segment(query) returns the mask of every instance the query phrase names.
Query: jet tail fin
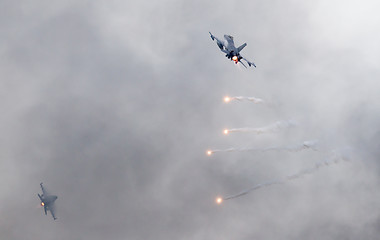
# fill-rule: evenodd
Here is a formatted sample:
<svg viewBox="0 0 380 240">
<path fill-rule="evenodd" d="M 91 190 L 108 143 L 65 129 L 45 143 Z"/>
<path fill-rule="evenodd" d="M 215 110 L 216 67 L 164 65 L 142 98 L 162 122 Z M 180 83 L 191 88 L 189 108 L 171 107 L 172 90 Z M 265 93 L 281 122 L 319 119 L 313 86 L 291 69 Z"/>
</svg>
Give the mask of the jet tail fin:
<svg viewBox="0 0 380 240">
<path fill-rule="evenodd" d="M 240 52 L 246 45 L 247 47 L 247 43 L 245 43 L 243 44 L 237 48 L 238 52 Z"/>
</svg>

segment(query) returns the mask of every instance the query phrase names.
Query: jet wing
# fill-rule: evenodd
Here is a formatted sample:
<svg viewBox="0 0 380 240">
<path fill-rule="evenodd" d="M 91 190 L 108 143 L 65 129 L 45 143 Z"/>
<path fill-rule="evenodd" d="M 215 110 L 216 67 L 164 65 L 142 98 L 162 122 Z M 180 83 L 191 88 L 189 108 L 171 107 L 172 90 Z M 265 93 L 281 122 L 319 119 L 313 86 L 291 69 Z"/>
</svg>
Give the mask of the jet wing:
<svg viewBox="0 0 380 240">
<path fill-rule="evenodd" d="M 48 205 L 48 208 L 54 220 L 56 220 L 57 219 L 55 215 L 55 207 L 54 203 L 52 203 Z"/>
<path fill-rule="evenodd" d="M 56 218 L 53 210 L 50 210 L 52 216 L 54 220 L 58 219 Z"/>
<path fill-rule="evenodd" d="M 210 31 L 209 33 L 212 40 L 216 40 L 217 44 L 221 51 L 225 52 L 226 53 L 227 53 L 225 44 L 224 43 L 224 42 L 215 37 Z"/>
<path fill-rule="evenodd" d="M 247 43 L 245 43 L 243 44 L 237 48 L 237 50 L 240 54 L 240 52 L 245 46 L 247 46 Z"/>
</svg>

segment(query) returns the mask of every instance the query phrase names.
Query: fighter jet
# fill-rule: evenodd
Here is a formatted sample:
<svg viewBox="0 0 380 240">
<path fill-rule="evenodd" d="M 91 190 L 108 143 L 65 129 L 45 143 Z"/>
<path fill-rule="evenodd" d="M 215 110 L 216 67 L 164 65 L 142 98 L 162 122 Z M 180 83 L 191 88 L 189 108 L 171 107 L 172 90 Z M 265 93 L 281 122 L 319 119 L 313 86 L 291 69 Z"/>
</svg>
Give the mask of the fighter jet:
<svg viewBox="0 0 380 240">
<path fill-rule="evenodd" d="M 246 61 L 249 66 L 252 66 L 257 67 L 254 63 L 249 61 L 240 55 L 240 51 L 248 44 L 245 43 L 241 45 L 241 46 L 237 48 L 235 47 L 233 37 L 229 35 L 224 35 L 224 37 L 226 41 L 222 41 L 217 38 L 210 32 L 209 32 L 212 40 L 216 40 L 216 42 L 218 46 L 222 52 L 223 52 L 227 54 L 225 56 L 235 62 L 236 65 L 239 62 L 246 68 L 245 64 L 241 61 L 242 59 Z"/>
<path fill-rule="evenodd" d="M 55 209 L 54 206 L 55 201 L 57 198 L 57 196 L 48 194 L 43 186 L 43 185 L 42 181 L 40 184 L 42 191 L 42 195 L 38 194 L 39 199 L 40 197 L 41 202 L 41 206 L 45 207 L 44 208 L 45 215 L 47 215 L 47 211 L 51 211 L 50 212 L 54 220 L 58 219 L 55 217 L 54 210 Z"/>
</svg>

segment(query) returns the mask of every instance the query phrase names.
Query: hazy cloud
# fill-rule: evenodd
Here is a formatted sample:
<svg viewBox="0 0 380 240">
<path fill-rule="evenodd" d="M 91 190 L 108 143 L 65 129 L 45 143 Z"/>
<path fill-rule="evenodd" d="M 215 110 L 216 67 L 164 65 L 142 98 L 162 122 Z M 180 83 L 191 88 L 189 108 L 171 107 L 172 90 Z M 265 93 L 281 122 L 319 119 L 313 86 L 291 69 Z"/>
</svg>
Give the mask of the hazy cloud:
<svg viewBox="0 0 380 240">
<path fill-rule="evenodd" d="M 375 239 L 379 233 L 379 164 L 377 160 L 380 138 L 378 125 L 380 117 L 378 71 L 380 34 L 373 30 L 379 27 L 378 4 L 374 1 L 317 1 L 309 4 L 296 1 L 176 1 L 166 0 L 154 2 L 108 1 L 67 1 L 58 4 L 43 0 L 14 2 L 5 0 L 0 3 L 0 95 L 1 119 L 0 152 L 1 206 L 0 233 L 6 239 L 220 239 Z M 350 146 L 351 161 L 332 165 L 283 184 L 260 189 L 220 205 L 215 204 L 216 196 L 228 196 L 271 180 L 280 179 L 314 167 L 334 150 Z M 257 64 L 256 69 L 243 69 L 226 59 L 209 37 L 208 31 L 220 37 L 224 34 L 234 35 L 236 45 L 248 42 L 241 55 Z M 318 139 L 318 151 L 288 152 L 284 151 L 220 153 L 210 158 L 205 153 L 207 149 L 227 149 L 233 147 L 289 146 L 306 139 Z M 266 126 L 285 119 L 297 119 L 297 127 L 265 135 L 241 134 L 223 135 L 223 129 Z M 57 222 L 43 215 L 37 195 L 41 180 L 52 193 L 57 195 Z M 257 96 L 276 105 L 270 106 L 243 101 L 238 104 L 225 104 L 222 98 L 226 96 Z"/>
</svg>

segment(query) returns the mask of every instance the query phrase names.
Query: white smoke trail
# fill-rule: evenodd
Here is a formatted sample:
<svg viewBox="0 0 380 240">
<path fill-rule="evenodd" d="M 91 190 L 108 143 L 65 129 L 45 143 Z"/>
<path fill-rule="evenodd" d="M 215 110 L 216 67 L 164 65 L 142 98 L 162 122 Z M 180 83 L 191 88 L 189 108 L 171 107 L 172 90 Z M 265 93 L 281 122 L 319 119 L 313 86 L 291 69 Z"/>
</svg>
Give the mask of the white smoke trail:
<svg viewBox="0 0 380 240">
<path fill-rule="evenodd" d="M 226 129 L 224 130 L 224 134 L 227 134 L 231 132 L 252 132 L 257 134 L 270 133 L 280 131 L 280 130 L 296 126 L 297 124 L 295 121 L 291 120 L 287 120 L 285 121 L 281 121 L 275 122 L 275 123 L 268 126 L 263 127 L 259 128 L 240 128 Z"/>
<path fill-rule="evenodd" d="M 346 153 L 345 153 L 334 151 L 333 151 L 331 156 L 327 159 L 323 161 L 319 162 L 314 165 L 314 167 L 302 170 L 299 172 L 295 174 L 290 175 L 281 180 L 276 180 L 265 183 L 259 184 L 252 187 L 237 194 L 236 194 L 223 198 L 223 200 L 227 200 L 237 198 L 241 196 L 245 195 L 255 190 L 260 188 L 267 187 L 278 184 L 283 184 L 291 180 L 297 179 L 305 175 L 315 173 L 319 168 L 328 166 L 331 164 L 337 164 L 341 162 L 342 161 L 347 161 L 351 158 L 347 155 L 347 150 Z"/>
<path fill-rule="evenodd" d="M 256 152 L 279 151 L 283 151 L 296 152 L 304 150 L 309 149 L 316 151 L 318 151 L 318 150 L 317 146 L 318 142 L 317 140 L 309 140 L 303 142 L 299 144 L 288 146 L 283 146 L 264 148 L 236 148 L 220 149 L 210 150 L 207 152 L 209 156 L 210 155 L 217 152 L 251 152 L 249 151 Z"/>
<path fill-rule="evenodd" d="M 283 151 L 296 152 L 304 150 L 309 149 L 316 151 L 318 151 L 318 146 L 317 148 L 318 142 L 318 140 L 308 140 L 299 144 L 283 147 L 272 147 L 263 149 L 262 151 Z"/>
<path fill-rule="evenodd" d="M 249 97 L 240 96 L 230 97 L 226 96 L 224 99 L 225 102 L 229 102 L 233 100 L 242 101 L 248 101 L 252 102 L 256 104 L 264 103 L 264 100 L 260 99 L 261 98 Z"/>
</svg>

